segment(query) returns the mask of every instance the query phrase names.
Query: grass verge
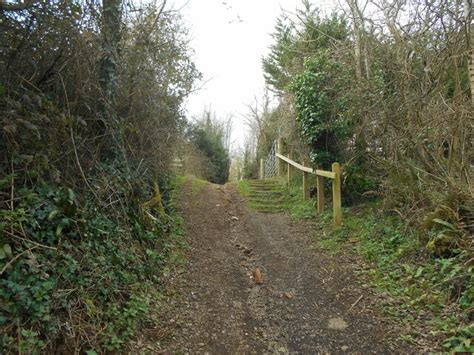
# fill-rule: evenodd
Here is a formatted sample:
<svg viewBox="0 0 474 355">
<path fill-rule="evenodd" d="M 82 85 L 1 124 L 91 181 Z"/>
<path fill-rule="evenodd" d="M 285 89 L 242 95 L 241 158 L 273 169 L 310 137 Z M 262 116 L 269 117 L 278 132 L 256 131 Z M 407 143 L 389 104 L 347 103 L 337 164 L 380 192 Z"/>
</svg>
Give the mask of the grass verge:
<svg viewBox="0 0 474 355">
<path fill-rule="evenodd" d="M 240 180 L 234 183 L 238 191 L 243 197 L 247 197 L 250 195 L 251 191 L 248 180 Z"/>
<path fill-rule="evenodd" d="M 388 215 L 382 212 L 377 202 L 369 205 L 348 208 L 344 216 L 344 227 L 334 231 L 328 219 L 320 221 L 324 238 L 318 238 L 319 245 L 334 252 L 352 249 L 362 256 L 369 266 L 364 272 L 369 278 L 370 285 L 387 296 L 388 302 L 383 305 L 382 311 L 406 324 L 407 333 L 402 335 L 404 339 L 416 343 L 435 343 L 438 349 L 457 352 L 474 352 L 474 345 L 471 340 L 474 336 L 473 317 L 474 281 L 473 266 L 469 264 L 469 256 L 463 252 L 447 257 L 435 256 L 424 247 L 422 236 L 408 230 L 398 215 Z"/>
</svg>

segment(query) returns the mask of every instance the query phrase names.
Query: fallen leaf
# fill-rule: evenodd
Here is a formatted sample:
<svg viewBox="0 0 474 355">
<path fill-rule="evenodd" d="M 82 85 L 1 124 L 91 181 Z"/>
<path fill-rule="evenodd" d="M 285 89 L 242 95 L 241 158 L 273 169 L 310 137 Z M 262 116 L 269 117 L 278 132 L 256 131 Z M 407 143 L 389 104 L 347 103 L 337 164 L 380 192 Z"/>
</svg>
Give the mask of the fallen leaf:
<svg viewBox="0 0 474 355">
<path fill-rule="evenodd" d="M 263 277 L 261 272 L 259 268 L 258 267 L 254 270 L 253 275 L 254 279 L 257 285 L 258 284 L 262 284 L 263 282 Z"/>
</svg>

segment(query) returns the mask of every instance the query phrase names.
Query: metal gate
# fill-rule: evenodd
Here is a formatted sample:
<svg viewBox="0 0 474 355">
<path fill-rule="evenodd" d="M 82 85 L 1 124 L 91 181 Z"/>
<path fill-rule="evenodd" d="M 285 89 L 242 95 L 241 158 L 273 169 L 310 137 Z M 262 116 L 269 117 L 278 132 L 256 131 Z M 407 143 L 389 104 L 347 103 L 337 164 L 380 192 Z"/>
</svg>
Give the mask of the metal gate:
<svg viewBox="0 0 474 355">
<path fill-rule="evenodd" d="M 277 166 L 276 155 L 275 155 L 277 148 L 277 140 L 273 141 L 273 142 L 270 150 L 265 161 L 264 170 L 264 172 L 265 178 L 269 178 L 273 177 L 277 175 Z"/>
</svg>

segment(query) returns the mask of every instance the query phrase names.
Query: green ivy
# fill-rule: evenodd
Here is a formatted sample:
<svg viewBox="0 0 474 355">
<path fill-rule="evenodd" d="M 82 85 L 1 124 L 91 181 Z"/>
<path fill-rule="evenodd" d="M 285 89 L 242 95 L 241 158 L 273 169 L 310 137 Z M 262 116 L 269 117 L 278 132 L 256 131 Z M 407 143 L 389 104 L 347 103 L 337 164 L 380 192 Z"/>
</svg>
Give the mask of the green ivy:
<svg viewBox="0 0 474 355">
<path fill-rule="evenodd" d="M 346 66 L 339 63 L 331 58 L 325 51 L 321 50 L 316 55 L 305 61 L 303 72 L 295 77 L 289 86 L 295 97 L 295 107 L 301 135 L 304 140 L 311 148 L 311 158 L 314 164 L 326 166 L 340 157 L 340 140 L 346 139 L 350 137 L 351 114 L 349 110 L 351 94 L 347 89 L 347 83 L 351 75 L 351 70 Z"/>
<path fill-rule="evenodd" d="M 140 325 L 153 321 L 150 310 L 157 303 L 161 272 L 170 253 L 177 245 L 171 240 L 174 227 L 159 221 L 151 229 L 143 226 L 135 204 L 130 204 L 126 217 L 121 210 L 99 210 L 92 196 L 59 186 L 41 184 L 35 188 L 22 188 L 14 210 L 0 210 L 0 231 L 20 236 L 16 238 L 5 238 L 10 234 L 0 233 L 0 270 L 5 269 L 0 279 L 0 352 L 40 352 L 47 348 L 54 349 L 58 341 L 65 337 L 64 330 L 84 327 L 87 332 L 104 330 L 88 344 L 80 344 L 80 348 L 115 351 L 120 350 L 134 334 Z M 114 178 L 119 179 L 124 173 L 119 169 Z M 135 193 L 147 195 L 146 189 Z M 116 186 L 124 189 L 125 184 Z"/>
</svg>

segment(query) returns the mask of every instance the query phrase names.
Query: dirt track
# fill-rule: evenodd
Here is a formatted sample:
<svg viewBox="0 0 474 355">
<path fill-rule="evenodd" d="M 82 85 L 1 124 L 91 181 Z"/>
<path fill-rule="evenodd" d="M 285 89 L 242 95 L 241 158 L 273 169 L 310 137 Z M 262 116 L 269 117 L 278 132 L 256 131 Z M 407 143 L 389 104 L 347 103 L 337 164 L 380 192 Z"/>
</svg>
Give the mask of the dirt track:
<svg viewBox="0 0 474 355">
<path fill-rule="evenodd" d="M 208 353 L 212 354 L 235 353 L 407 353 L 411 350 L 394 343 L 394 328 L 372 310 L 370 293 L 356 285 L 350 260 L 339 260 L 311 247 L 311 236 L 315 234 L 311 224 L 291 221 L 285 214 L 264 214 L 248 209 L 244 200 L 231 186 L 206 185 L 197 196 L 190 196 L 190 187 L 186 186 L 180 202 L 181 212 L 185 220 L 185 231 L 191 245 L 187 272 L 176 278 L 172 287 L 176 293 L 164 302 L 162 329 L 147 341 L 153 351 L 167 353 Z M 257 285 L 251 274 L 257 266 L 263 273 L 263 284 Z"/>
</svg>

